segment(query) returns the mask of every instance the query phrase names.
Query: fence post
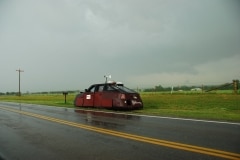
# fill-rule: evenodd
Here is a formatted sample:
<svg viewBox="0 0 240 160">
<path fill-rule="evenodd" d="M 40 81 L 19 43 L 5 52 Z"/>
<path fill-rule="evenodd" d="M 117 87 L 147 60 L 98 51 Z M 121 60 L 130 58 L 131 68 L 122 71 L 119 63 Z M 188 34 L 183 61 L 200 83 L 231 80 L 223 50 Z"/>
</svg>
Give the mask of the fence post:
<svg viewBox="0 0 240 160">
<path fill-rule="evenodd" d="M 66 103 L 66 95 L 68 95 L 68 92 L 63 92 L 63 94 L 65 98 L 65 105 Z"/>
<path fill-rule="evenodd" d="M 237 94 L 238 88 L 239 80 L 233 80 L 233 88 L 234 94 Z"/>
</svg>

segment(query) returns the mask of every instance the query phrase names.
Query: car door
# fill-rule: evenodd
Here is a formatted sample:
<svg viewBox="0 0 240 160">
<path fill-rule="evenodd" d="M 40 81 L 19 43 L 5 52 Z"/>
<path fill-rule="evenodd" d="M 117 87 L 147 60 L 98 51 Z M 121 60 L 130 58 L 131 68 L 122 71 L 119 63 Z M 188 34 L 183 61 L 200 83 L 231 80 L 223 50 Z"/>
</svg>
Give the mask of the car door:
<svg viewBox="0 0 240 160">
<path fill-rule="evenodd" d="M 104 88 L 101 99 L 101 105 L 104 107 L 112 107 L 113 101 L 114 89 L 108 84 L 104 86 Z"/>
<path fill-rule="evenodd" d="M 94 95 L 94 107 L 102 107 L 102 101 L 103 91 L 104 85 L 100 85 L 96 86 L 96 87 Z"/>
<path fill-rule="evenodd" d="M 94 85 L 95 86 L 91 86 L 84 95 L 83 106 L 88 106 L 93 107 L 94 105 L 94 95 L 96 86 Z"/>
</svg>

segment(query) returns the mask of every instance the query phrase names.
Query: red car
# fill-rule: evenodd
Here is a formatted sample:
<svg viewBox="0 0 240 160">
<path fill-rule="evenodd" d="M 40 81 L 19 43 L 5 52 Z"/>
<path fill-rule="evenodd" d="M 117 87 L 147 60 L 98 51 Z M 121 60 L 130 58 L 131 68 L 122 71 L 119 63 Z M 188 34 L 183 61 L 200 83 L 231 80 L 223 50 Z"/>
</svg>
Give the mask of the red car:
<svg viewBox="0 0 240 160">
<path fill-rule="evenodd" d="M 74 103 L 75 107 L 96 107 L 111 108 L 128 109 L 126 108 L 135 109 L 142 109 L 143 107 L 143 103 L 139 94 L 136 92 L 130 89 L 126 88 L 123 84 L 119 84 L 115 82 L 114 82 L 109 83 L 97 84 L 92 85 L 87 89 L 85 89 L 85 92 L 82 92 L 76 96 Z"/>
</svg>

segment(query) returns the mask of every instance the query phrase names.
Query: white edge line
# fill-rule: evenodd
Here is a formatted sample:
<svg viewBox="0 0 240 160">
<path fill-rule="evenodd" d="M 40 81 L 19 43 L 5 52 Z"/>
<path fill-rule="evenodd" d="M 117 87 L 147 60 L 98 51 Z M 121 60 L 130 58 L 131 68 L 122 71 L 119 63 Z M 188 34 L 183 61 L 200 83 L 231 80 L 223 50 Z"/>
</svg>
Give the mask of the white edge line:
<svg viewBox="0 0 240 160">
<path fill-rule="evenodd" d="M 171 117 L 155 116 L 148 115 L 132 114 L 125 114 L 121 112 L 122 113 L 113 112 L 109 112 L 101 111 L 86 109 L 79 109 L 63 107 L 49 106 L 48 105 L 47 107 L 51 108 L 52 107 L 62 109 L 66 111 L 71 110 L 79 110 L 95 112 L 109 113 L 113 114 L 124 115 L 136 116 L 143 117 L 153 118 L 166 119 L 177 120 L 188 121 L 199 122 L 210 123 L 223 124 L 236 125 L 240 125 L 240 123 L 234 122 L 218 121 L 205 120 L 197 119 L 181 118 Z M 46 106 L 47 105 L 38 105 L 32 104 L 20 103 L 25 105 L 27 106 L 29 105 L 42 106 L 46 107 Z M 15 102 L 11 102 L 9 103 L 14 103 Z M 6 103 L 5 101 L 4 103 Z M 6 102 L 8 103 L 10 102 Z"/>
<path fill-rule="evenodd" d="M 200 122 L 211 123 L 226 124 L 236 125 L 240 125 L 240 123 L 234 122 L 218 121 L 203 120 L 197 119 L 180 118 L 171 117 L 155 116 L 148 115 L 132 114 L 126 114 L 122 113 L 110 112 L 98 111 L 92 110 L 78 109 L 74 109 L 77 110 L 90 111 L 97 112 L 108 113 L 115 114 L 124 115 L 122 114 L 127 115 L 133 116 L 146 117 L 152 118 L 167 119 L 178 120 L 187 121 L 191 121 Z"/>
</svg>

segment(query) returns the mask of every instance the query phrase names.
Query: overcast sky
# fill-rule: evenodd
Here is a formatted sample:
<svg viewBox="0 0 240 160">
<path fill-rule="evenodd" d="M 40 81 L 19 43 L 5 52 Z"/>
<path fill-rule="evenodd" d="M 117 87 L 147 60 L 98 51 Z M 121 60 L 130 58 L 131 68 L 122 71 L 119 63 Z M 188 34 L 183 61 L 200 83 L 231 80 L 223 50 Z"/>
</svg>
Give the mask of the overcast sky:
<svg viewBox="0 0 240 160">
<path fill-rule="evenodd" d="M 157 85 L 168 86 L 220 84 L 230 82 L 234 79 L 240 79 L 240 0 L 234 0 L 37 0 L 0 0 L 0 92 L 18 91 L 18 73 L 16 69 L 25 70 L 21 74 L 21 86 L 22 92 L 27 92 L 69 90 L 82 90 L 94 83 L 105 82 L 104 75 L 112 75 L 112 80 L 121 81 L 130 88 L 140 88 L 153 87 Z"/>
</svg>

